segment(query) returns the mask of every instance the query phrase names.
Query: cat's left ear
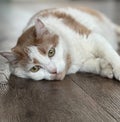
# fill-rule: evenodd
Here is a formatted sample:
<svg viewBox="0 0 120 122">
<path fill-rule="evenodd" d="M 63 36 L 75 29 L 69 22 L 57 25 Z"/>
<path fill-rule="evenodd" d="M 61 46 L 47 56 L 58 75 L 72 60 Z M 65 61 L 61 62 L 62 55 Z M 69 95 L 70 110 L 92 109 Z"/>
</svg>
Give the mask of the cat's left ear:
<svg viewBox="0 0 120 122">
<path fill-rule="evenodd" d="M 41 37 L 43 34 L 43 33 L 47 32 L 47 30 L 43 22 L 38 18 L 35 20 L 35 24 L 36 34 L 37 38 Z"/>
<path fill-rule="evenodd" d="M 7 59 L 9 63 L 10 62 L 17 60 L 16 59 L 15 53 L 14 55 L 12 52 L 0 52 L 0 55 Z"/>
</svg>

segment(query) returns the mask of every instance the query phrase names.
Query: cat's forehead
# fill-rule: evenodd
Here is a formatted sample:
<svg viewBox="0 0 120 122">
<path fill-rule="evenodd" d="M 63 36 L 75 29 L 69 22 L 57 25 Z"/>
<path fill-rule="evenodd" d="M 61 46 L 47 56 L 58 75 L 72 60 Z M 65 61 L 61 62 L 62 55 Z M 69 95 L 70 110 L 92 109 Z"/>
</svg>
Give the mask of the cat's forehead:
<svg viewBox="0 0 120 122">
<path fill-rule="evenodd" d="M 20 46 L 22 47 L 23 46 L 33 45 L 36 38 L 35 31 L 35 27 L 34 26 L 30 28 L 24 32 L 22 34 L 18 39 L 17 43 L 15 47 Z"/>
</svg>

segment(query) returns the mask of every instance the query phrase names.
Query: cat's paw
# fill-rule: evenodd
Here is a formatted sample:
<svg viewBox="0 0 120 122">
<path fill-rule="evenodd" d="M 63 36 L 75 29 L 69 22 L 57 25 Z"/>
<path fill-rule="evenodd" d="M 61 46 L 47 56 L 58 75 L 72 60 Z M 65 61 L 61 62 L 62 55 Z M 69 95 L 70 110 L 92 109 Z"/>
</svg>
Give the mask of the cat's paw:
<svg viewBox="0 0 120 122">
<path fill-rule="evenodd" d="M 115 68 L 113 70 L 115 79 L 119 80 L 120 82 L 120 67 Z"/>
<path fill-rule="evenodd" d="M 100 63 L 100 67 L 101 71 L 100 69 L 100 75 L 104 77 L 108 77 L 108 78 L 112 79 L 114 75 L 113 72 L 113 70 L 112 65 L 105 60 L 103 59 L 101 59 Z"/>
</svg>

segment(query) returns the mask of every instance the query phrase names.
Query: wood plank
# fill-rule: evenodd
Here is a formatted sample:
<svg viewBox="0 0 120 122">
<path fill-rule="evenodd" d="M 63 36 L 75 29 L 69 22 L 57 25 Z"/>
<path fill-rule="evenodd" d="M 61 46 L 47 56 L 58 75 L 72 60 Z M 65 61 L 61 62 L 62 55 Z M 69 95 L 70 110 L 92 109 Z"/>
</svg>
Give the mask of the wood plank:
<svg viewBox="0 0 120 122">
<path fill-rule="evenodd" d="M 118 121 L 120 121 L 120 84 L 119 82 L 115 80 L 111 80 L 106 78 L 103 78 L 99 76 L 91 74 L 83 73 L 78 73 L 74 75 L 71 75 L 71 79 L 81 88 L 89 95 L 106 111 L 111 115 Z"/>
<path fill-rule="evenodd" d="M 62 81 L 44 81 L 36 82 L 31 80 L 27 80 L 15 77 L 16 76 L 11 76 L 9 82 L 9 88 L 7 92 L 5 90 L 5 94 L 1 94 L 0 99 L 0 122 L 97 122 L 115 122 L 117 121 L 102 108 L 88 95 L 78 86 L 67 77 Z"/>
</svg>

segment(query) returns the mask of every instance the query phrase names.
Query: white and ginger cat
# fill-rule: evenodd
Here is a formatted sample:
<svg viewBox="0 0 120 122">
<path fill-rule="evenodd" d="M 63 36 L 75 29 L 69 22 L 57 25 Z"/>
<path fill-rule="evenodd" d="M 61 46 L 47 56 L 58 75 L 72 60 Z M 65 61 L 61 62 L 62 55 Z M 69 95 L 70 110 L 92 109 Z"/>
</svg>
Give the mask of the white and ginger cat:
<svg viewBox="0 0 120 122">
<path fill-rule="evenodd" d="M 120 34 L 120 27 L 111 22 L 111 21 L 102 14 L 93 10 L 86 8 L 83 7 L 79 8 L 61 8 L 44 10 L 39 12 L 32 17 L 28 23 L 22 35 L 20 36 L 16 45 L 12 50 L 12 52 L 1 52 L 0 54 L 8 60 L 10 65 L 10 69 L 11 73 L 19 77 L 30 78 L 36 80 L 40 80 L 44 79 L 51 80 L 61 80 L 68 74 L 79 72 L 86 72 L 98 74 L 105 77 L 111 78 L 115 77 L 118 80 L 120 80 L 120 57 L 117 52 L 118 46 L 118 41 Z"/>
</svg>

